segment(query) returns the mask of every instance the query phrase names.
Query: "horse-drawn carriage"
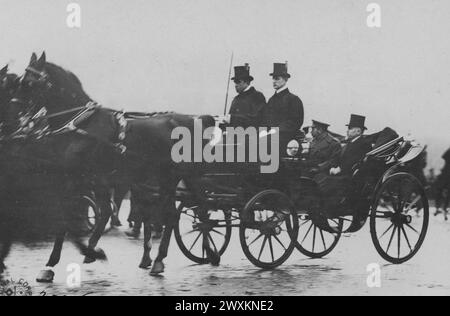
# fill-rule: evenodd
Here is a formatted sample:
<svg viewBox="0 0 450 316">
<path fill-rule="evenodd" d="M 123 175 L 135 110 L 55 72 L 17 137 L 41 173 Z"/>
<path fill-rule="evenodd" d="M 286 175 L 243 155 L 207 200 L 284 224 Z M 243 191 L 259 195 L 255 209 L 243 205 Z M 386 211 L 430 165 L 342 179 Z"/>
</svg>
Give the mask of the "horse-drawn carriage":
<svg viewBox="0 0 450 316">
<path fill-rule="evenodd" d="M 296 248 L 303 254 L 311 258 L 321 258 L 331 253 L 344 233 L 354 233 L 362 229 L 369 218 L 371 236 L 376 249 L 385 260 L 397 264 L 410 260 L 418 251 L 422 245 L 427 232 L 429 217 L 428 201 L 421 183 L 408 170 L 408 163 L 414 160 L 424 150 L 420 146 L 396 136 L 384 141 L 381 133 L 372 136 L 374 149 L 367 153 L 355 167 L 353 175 L 344 181 L 348 186 L 341 197 L 342 203 L 330 205 L 313 178 L 305 177 L 305 156 L 302 150 L 303 134 L 289 144 L 279 172 L 274 175 L 261 175 L 249 166 L 245 168 L 228 167 L 208 167 L 211 171 L 197 180 L 187 179 L 179 186 L 177 196 L 178 208 L 181 213 L 179 224 L 175 231 L 176 240 L 182 252 L 191 260 L 200 264 L 208 263 L 204 242 L 209 241 L 220 255 L 224 254 L 230 242 L 233 228 L 239 228 L 240 242 L 245 255 L 255 265 L 262 268 L 274 268 L 284 263 Z"/>
</svg>

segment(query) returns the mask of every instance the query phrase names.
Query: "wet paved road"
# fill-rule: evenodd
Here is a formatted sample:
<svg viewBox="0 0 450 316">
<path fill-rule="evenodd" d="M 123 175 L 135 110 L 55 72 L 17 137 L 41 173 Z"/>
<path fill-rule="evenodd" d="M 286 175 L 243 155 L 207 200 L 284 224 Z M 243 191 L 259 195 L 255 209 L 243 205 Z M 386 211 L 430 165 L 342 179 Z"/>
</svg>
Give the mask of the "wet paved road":
<svg viewBox="0 0 450 316">
<path fill-rule="evenodd" d="M 43 268 L 50 253 L 52 244 L 43 242 L 30 246 L 16 245 L 6 263 L 9 268 L 7 276 L 17 280 L 22 278 L 31 283 L 35 296 L 44 291 L 49 295 L 179 295 L 183 296 L 202 295 L 385 295 L 450 295 L 450 225 L 440 217 L 431 219 L 429 234 L 424 246 L 417 256 L 410 262 L 400 266 L 388 265 L 379 257 L 372 245 L 368 227 L 357 234 L 344 237 L 336 249 L 326 259 L 316 260 L 306 259 L 297 251 L 285 265 L 274 271 L 261 271 L 250 264 L 241 251 L 237 231 L 234 232 L 230 247 L 223 258 L 220 267 L 194 265 L 180 253 L 174 239 L 166 261 L 166 273 L 161 277 L 151 277 L 147 271 L 138 268 L 142 252 L 142 241 L 131 240 L 125 237 L 122 230 L 113 231 L 102 238 L 100 246 L 108 253 L 109 262 L 81 266 L 82 287 L 71 289 L 66 286 L 67 266 L 72 263 L 81 264 L 83 259 L 70 243 L 66 243 L 61 264 L 54 270 L 56 274 L 55 283 L 48 285 L 40 285 L 34 281 L 39 271 Z M 367 285 L 367 264 L 379 263 L 381 267 L 381 288 L 370 289 Z"/>
</svg>

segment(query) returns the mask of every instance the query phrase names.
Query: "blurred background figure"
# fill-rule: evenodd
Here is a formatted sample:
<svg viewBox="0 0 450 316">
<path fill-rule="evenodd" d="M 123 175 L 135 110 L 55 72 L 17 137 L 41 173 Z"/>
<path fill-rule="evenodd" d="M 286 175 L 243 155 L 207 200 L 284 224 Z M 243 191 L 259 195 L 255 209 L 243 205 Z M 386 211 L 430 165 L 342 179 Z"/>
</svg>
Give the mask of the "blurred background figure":
<svg viewBox="0 0 450 316">
<path fill-rule="evenodd" d="M 448 220 L 448 209 L 450 202 L 450 149 L 443 154 L 442 158 L 444 159 L 445 163 L 444 167 L 441 172 L 436 181 L 435 187 L 436 195 L 436 211 L 435 216 L 443 212 L 446 220 Z"/>
</svg>

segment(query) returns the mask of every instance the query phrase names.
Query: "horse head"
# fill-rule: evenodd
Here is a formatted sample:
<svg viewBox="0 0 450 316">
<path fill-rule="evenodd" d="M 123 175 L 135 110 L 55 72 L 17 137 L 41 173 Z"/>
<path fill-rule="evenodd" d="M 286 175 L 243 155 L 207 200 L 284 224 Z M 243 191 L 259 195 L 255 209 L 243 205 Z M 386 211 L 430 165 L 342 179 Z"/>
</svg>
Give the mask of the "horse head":
<svg viewBox="0 0 450 316">
<path fill-rule="evenodd" d="M 20 85 L 10 102 L 6 111 L 6 116 L 7 126 L 9 130 L 19 127 L 24 117 L 32 117 L 44 109 L 49 114 L 57 113 L 85 105 L 92 100 L 88 96 L 84 91 L 81 82 L 74 74 L 52 63 L 47 62 L 45 51 L 39 59 L 34 52 L 20 82 Z M 50 126 L 57 126 L 69 118 L 63 115 L 49 121 Z"/>
</svg>

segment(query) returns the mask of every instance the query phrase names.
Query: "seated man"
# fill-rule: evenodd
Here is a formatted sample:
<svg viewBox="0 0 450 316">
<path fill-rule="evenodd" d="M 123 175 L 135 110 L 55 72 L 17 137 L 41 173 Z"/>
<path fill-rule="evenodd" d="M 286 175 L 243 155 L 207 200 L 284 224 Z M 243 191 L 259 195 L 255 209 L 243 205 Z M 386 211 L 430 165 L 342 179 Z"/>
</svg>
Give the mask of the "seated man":
<svg viewBox="0 0 450 316">
<path fill-rule="evenodd" d="M 372 150 L 373 137 L 367 137 L 363 134 L 367 129 L 365 126 L 365 117 L 357 115 L 352 115 L 348 127 L 346 144 L 343 148 L 341 154 L 336 156 L 333 160 L 328 163 L 328 166 L 333 167 L 329 170 L 329 174 L 323 173 L 318 174 L 315 179 L 324 197 L 326 197 L 325 208 L 333 208 L 337 205 L 341 205 L 345 204 L 347 195 L 351 188 L 351 178 L 353 174 L 355 165 L 363 159 L 366 154 Z"/>
<path fill-rule="evenodd" d="M 331 166 L 332 162 L 336 160 L 339 156 L 341 151 L 341 146 L 339 141 L 329 134 L 328 130 L 329 124 L 324 123 L 314 120 L 313 119 L 312 129 L 312 133 L 313 139 L 310 146 L 310 150 L 309 155 L 306 162 L 306 167 L 310 176 L 313 176 L 321 172 L 328 172 Z"/>
</svg>

